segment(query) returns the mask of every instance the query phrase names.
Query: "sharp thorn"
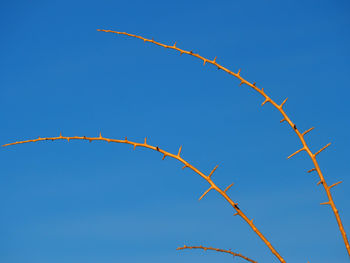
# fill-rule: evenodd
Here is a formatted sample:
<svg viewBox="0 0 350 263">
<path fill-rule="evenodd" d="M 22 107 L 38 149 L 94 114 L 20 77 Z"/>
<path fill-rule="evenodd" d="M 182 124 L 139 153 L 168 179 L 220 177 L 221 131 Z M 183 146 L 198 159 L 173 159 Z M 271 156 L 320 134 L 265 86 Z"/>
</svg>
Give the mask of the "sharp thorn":
<svg viewBox="0 0 350 263">
<path fill-rule="evenodd" d="M 181 157 L 180 156 L 182 148 L 182 146 L 180 146 L 177 156 Z"/>
<path fill-rule="evenodd" d="M 240 75 L 241 69 L 239 69 L 237 73 L 238 77 Z"/>
<path fill-rule="evenodd" d="M 185 165 L 181 168 L 184 169 L 189 166 Z"/>
<path fill-rule="evenodd" d="M 267 97 L 265 100 L 261 105 L 262 107 L 265 103 L 269 102 L 269 100 Z"/>
<path fill-rule="evenodd" d="M 234 216 L 238 215 L 238 212 L 237 212 L 232 215 Z"/>
<path fill-rule="evenodd" d="M 216 56 L 213 60 L 213 63 L 217 63 L 216 62 L 217 57 Z"/>
<path fill-rule="evenodd" d="M 225 194 L 234 184 L 233 182 L 231 185 L 227 186 L 225 190 L 224 189 Z"/>
<path fill-rule="evenodd" d="M 317 152 L 313 155 L 316 156 L 328 147 L 329 147 L 331 143 L 328 143 L 327 145 L 322 148 Z"/>
<path fill-rule="evenodd" d="M 317 184 L 317 185 L 322 184 L 324 183 L 321 181 L 320 180 Z"/>
<path fill-rule="evenodd" d="M 330 203 L 328 202 L 322 202 L 324 203 L 320 203 L 320 205 L 330 205 Z"/>
<path fill-rule="evenodd" d="M 302 133 L 303 136 L 307 134 L 309 132 L 315 128 L 313 127 L 307 130 Z"/>
<path fill-rule="evenodd" d="M 102 138 L 102 135 L 100 131 L 99 138 Z"/>
<path fill-rule="evenodd" d="M 241 81 L 239 85 L 240 86 L 243 84 L 245 84 L 244 81 Z"/>
<path fill-rule="evenodd" d="M 342 183 L 342 181 L 338 181 L 340 182 L 335 183 L 330 186 L 329 185 L 329 189 L 330 189 L 335 186 L 341 183 Z"/>
<path fill-rule="evenodd" d="M 203 67 L 206 63 L 206 59 L 204 59 L 203 62 Z"/>
<path fill-rule="evenodd" d="M 147 145 L 147 137 L 145 137 L 144 142 L 145 145 Z"/>
<path fill-rule="evenodd" d="M 215 171 L 218 167 L 218 165 L 216 165 L 212 171 L 210 173 L 208 177 L 210 178 Z"/>
<path fill-rule="evenodd" d="M 165 153 L 162 158 L 163 161 L 167 155 Z"/>
<path fill-rule="evenodd" d="M 281 120 L 280 121 L 281 124 L 283 122 L 287 120 L 284 118 Z"/>
<path fill-rule="evenodd" d="M 287 97 L 282 103 L 281 102 L 280 108 L 282 108 L 284 104 L 285 104 L 288 99 Z"/>
<path fill-rule="evenodd" d="M 199 199 L 200 200 L 211 190 L 214 188 L 212 186 L 206 190 Z"/>
<path fill-rule="evenodd" d="M 312 171 L 316 171 L 316 168 L 313 168 L 309 170 L 306 172 L 311 173 Z"/>
<path fill-rule="evenodd" d="M 304 148 L 302 148 L 298 150 L 286 158 L 289 159 L 298 153 L 306 149 Z"/>
</svg>

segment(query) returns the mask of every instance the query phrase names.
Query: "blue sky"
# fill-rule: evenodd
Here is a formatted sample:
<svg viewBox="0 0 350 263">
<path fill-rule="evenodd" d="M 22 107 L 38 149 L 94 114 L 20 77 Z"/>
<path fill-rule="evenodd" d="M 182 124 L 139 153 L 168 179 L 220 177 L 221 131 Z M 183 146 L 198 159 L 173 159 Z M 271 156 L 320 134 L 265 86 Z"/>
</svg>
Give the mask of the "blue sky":
<svg viewBox="0 0 350 263">
<path fill-rule="evenodd" d="M 97 136 L 101 131 L 104 136 L 117 139 L 126 137 L 141 143 L 146 136 L 149 142 L 173 153 L 182 145 L 182 156 L 206 174 L 219 163 L 213 179 L 221 187 L 236 183 L 228 193 L 288 262 L 348 262 L 346 250 L 330 208 L 318 204 L 326 200 L 325 192 L 317 183 L 317 176 L 305 172 L 313 167 L 311 161 L 304 152 L 287 161 L 287 156 L 300 148 L 300 143 L 291 128 L 278 122 L 282 117 L 270 104 L 261 108 L 262 97 L 230 76 L 209 65 L 203 67 L 200 60 L 133 39 L 95 31 L 99 29 L 118 30 L 141 35 L 162 42 L 196 52 L 211 59 L 217 56 L 218 62 L 236 72 L 240 67 L 242 76 L 261 87 L 276 101 L 281 102 L 288 97 L 285 109 L 301 131 L 316 126 L 306 139 L 314 152 L 331 141 L 331 147 L 318 156 L 319 163 L 329 184 L 343 180 L 332 192 L 346 230 L 350 236 L 349 182 L 350 114 L 349 100 L 350 50 L 350 4 L 346 1 L 64 1 L 3 1 L 0 13 L 2 28 L 0 47 L 1 144 L 26 139 L 62 135 Z M 232 216 L 233 210 L 217 193 L 211 192 L 198 203 L 198 199 L 208 186 L 204 180 L 189 170 L 182 170 L 179 162 L 169 159 L 161 160 L 161 154 L 145 149 L 132 150 L 132 146 L 99 142 L 60 141 L 20 145 L 1 149 L 0 197 L 2 210 L 0 218 L 0 261 L 6 263 L 28 263 L 195 262 L 232 262 L 231 256 L 213 252 L 193 251 L 175 251 L 179 245 L 200 245 L 231 249 L 261 262 L 278 262 L 268 249 L 242 219 Z"/>
</svg>

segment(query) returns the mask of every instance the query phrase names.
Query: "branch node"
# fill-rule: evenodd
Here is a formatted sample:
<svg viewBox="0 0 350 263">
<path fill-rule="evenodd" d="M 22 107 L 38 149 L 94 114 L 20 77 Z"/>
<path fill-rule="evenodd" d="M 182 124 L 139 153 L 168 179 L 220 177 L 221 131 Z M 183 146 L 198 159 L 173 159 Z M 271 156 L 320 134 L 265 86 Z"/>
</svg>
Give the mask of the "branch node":
<svg viewBox="0 0 350 263">
<path fill-rule="evenodd" d="M 323 184 L 323 181 L 321 180 L 316 184 L 318 185 Z"/>
</svg>

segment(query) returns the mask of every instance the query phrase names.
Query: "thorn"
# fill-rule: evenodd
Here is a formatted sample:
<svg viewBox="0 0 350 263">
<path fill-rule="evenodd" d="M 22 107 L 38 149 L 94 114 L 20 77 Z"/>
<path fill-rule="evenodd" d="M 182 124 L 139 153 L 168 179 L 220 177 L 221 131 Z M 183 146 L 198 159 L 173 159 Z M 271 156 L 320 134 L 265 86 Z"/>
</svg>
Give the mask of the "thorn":
<svg viewBox="0 0 350 263">
<path fill-rule="evenodd" d="M 262 106 L 266 103 L 270 101 L 269 98 L 264 99 L 266 100 L 260 105 Z"/>
<path fill-rule="evenodd" d="M 181 157 L 180 156 L 182 148 L 182 146 L 180 146 L 177 156 Z"/>
<path fill-rule="evenodd" d="M 137 145 L 135 142 L 134 147 L 134 151 L 136 149 Z"/>
<path fill-rule="evenodd" d="M 92 141 L 92 139 L 89 139 L 90 144 Z"/>
<path fill-rule="evenodd" d="M 261 88 L 261 91 L 264 92 L 264 88 Z"/>
<path fill-rule="evenodd" d="M 180 57 L 183 53 L 183 51 L 180 51 Z"/>
<path fill-rule="evenodd" d="M 147 137 L 145 137 L 144 142 L 145 145 L 147 145 Z"/>
<path fill-rule="evenodd" d="M 203 65 L 204 67 L 206 63 L 206 59 L 204 59 L 203 61 Z"/>
<path fill-rule="evenodd" d="M 307 133 L 314 129 L 314 127 L 311 128 L 307 130 L 302 133 L 302 136 L 306 135 Z"/>
<path fill-rule="evenodd" d="M 316 156 L 320 153 L 325 149 L 330 146 L 331 143 L 328 143 L 327 145 L 322 148 L 316 153 L 313 155 Z"/>
<path fill-rule="evenodd" d="M 330 205 L 330 202 L 322 202 L 324 203 L 320 203 L 320 205 Z"/>
<path fill-rule="evenodd" d="M 174 47 L 176 47 L 176 43 L 178 42 L 175 42 L 173 46 Z"/>
<path fill-rule="evenodd" d="M 211 190 L 213 189 L 212 185 L 211 187 L 204 192 L 204 194 L 198 199 L 200 200 Z"/>
<path fill-rule="evenodd" d="M 250 221 L 253 225 L 253 220 L 255 219 L 251 219 Z"/>
<path fill-rule="evenodd" d="M 312 171 L 316 171 L 316 168 L 313 168 L 309 170 L 306 172 L 311 173 Z"/>
<path fill-rule="evenodd" d="M 240 75 L 241 69 L 239 69 L 237 73 L 238 77 Z"/>
<path fill-rule="evenodd" d="M 288 99 L 287 97 L 282 103 L 281 102 L 280 108 L 282 108 L 284 104 L 285 104 Z"/>
<path fill-rule="evenodd" d="M 317 185 L 322 184 L 324 183 L 321 181 L 320 180 L 317 184 Z"/>
<path fill-rule="evenodd" d="M 70 140 L 70 138 L 67 138 L 67 142 L 71 141 Z"/>
<path fill-rule="evenodd" d="M 158 146 L 156 146 L 156 150 L 159 151 L 160 150 Z"/>
<path fill-rule="evenodd" d="M 165 153 L 162 158 L 163 161 L 167 155 Z"/>
<path fill-rule="evenodd" d="M 235 184 L 233 183 L 227 187 L 224 191 L 225 193 Z"/>
<path fill-rule="evenodd" d="M 306 149 L 304 147 L 298 150 L 288 157 L 286 158 L 289 159 L 298 153 Z"/>
<path fill-rule="evenodd" d="M 216 165 L 212 171 L 210 173 L 208 177 L 210 178 L 215 171 L 218 167 L 218 165 Z"/>
<path fill-rule="evenodd" d="M 102 138 L 102 135 L 100 131 L 99 138 Z"/>
<path fill-rule="evenodd" d="M 127 141 L 128 141 L 126 135 L 124 140 Z"/>
<path fill-rule="evenodd" d="M 189 166 L 185 165 L 181 168 L 184 169 Z"/>
<path fill-rule="evenodd" d="M 243 84 L 245 84 L 244 80 L 243 82 L 242 80 L 239 85 L 240 86 Z"/>
<path fill-rule="evenodd" d="M 60 131 L 60 136 L 58 137 L 62 138 L 62 135 Z M 39 138 L 40 138 L 40 137 L 39 136 Z"/>
<path fill-rule="evenodd" d="M 233 216 L 237 216 L 238 214 L 238 212 L 237 212 L 233 214 Z"/>
<path fill-rule="evenodd" d="M 255 83 L 254 81 L 253 86 L 256 86 L 256 82 Z"/>
<path fill-rule="evenodd" d="M 217 63 L 216 62 L 217 57 L 216 56 L 213 60 L 213 63 Z"/>
<path fill-rule="evenodd" d="M 330 189 L 335 186 L 341 183 L 342 183 L 342 181 L 338 181 L 340 182 L 335 183 L 328 187 Z"/>
<path fill-rule="evenodd" d="M 283 122 L 287 120 L 284 118 L 281 120 L 280 121 L 281 124 Z"/>
</svg>

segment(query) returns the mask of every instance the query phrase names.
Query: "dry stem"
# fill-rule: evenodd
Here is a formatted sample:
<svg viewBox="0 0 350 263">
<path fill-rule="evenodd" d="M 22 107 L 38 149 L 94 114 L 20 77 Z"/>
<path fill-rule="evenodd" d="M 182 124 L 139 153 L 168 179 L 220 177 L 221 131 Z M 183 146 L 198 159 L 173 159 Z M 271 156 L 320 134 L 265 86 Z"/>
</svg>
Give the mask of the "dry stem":
<svg viewBox="0 0 350 263">
<path fill-rule="evenodd" d="M 328 199 L 327 203 L 330 205 L 333 212 L 336 218 L 336 220 L 349 256 L 350 256 L 350 247 L 349 242 L 347 238 L 346 233 L 339 215 L 339 212 L 335 205 L 330 191 L 331 187 L 327 185 L 327 184 L 316 159 L 317 154 L 318 154 L 322 151 L 329 146 L 329 144 L 324 147 L 320 150 L 314 154 L 310 149 L 305 140 L 303 136 L 313 129 L 312 128 L 302 133 L 298 130 L 296 126 L 291 120 L 286 113 L 282 107 L 286 101 L 285 99 L 280 105 L 273 100 L 265 93 L 263 88 L 259 89 L 253 82 L 253 84 L 242 78 L 240 74 L 241 69 L 236 73 L 235 73 L 224 67 L 216 62 L 216 57 L 212 60 L 208 59 L 197 54 L 192 51 L 187 51 L 176 47 L 176 43 L 172 46 L 163 44 L 150 39 L 147 39 L 141 36 L 130 34 L 128 33 L 115 31 L 98 29 L 98 31 L 110 32 L 116 34 L 125 35 L 143 40 L 145 42 L 150 42 L 159 46 L 166 48 L 172 49 L 180 52 L 180 54 L 187 54 L 193 56 L 202 60 L 204 65 L 207 63 L 211 64 L 233 76 L 240 80 L 240 85 L 245 84 L 252 88 L 265 98 L 264 102 L 261 104 L 263 105 L 268 102 L 270 103 L 282 114 L 283 118 L 281 122 L 286 121 L 292 128 L 295 132 L 299 138 L 303 146 L 298 152 L 305 150 L 310 157 L 314 165 L 314 168 L 317 172 L 320 179 L 319 184 L 322 184 L 325 190 Z M 277 257 L 281 260 L 280 256 Z"/>
<path fill-rule="evenodd" d="M 185 245 L 182 247 L 177 248 L 177 250 L 190 249 L 202 249 L 206 251 L 207 250 L 211 250 L 215 251 L 220 252 L 231 254 L 231 255 L 240 257 L 248 261 L 253 263 L 257 263 L 257 261 L 255 261 L 238 253 L 236 253 L 230 250 L 226 250 L 217 248 L 210 247 L 198 246 L 187 246 Z"/>
<path fill-rule="evenodd" d="M 68 142 L 71 140 L 76 140 L 101 141 L 129 144 L 134 146 L 134 150 L 137 147 L 143 147 L 151 149 L 159 152 L 163 154 L 163 159 L 167 156 L 176 159 L 184 164 L 184 168 L 187 167 L 189 168 L 206 180 L 210 185 L 210 189 L 214 189 L 224 197 L 236 211 L 235 215 L 241 216 L 249 225 L 253 230 L 263 241 L 270 249 L 275 256 L 281 261 L 279 262 L 285 262 L 285 261 L 260 231 L 256 227 L 253 223 L 253 220 L 250 220 L 242 211 L 238 206 L 238 203 L 236 203 L 227 195 L 226 191 L 221 190 L 211 179 L 213 172 L 217 169 L 217 165 L 209 175 L 206 175 L 200 171 L 192 165 L 186 161 L 180 156 L 182 147 L 181 146 L 177 155 L 173 154 L 161 149 L 157 146 L 152 146 L 148 144 L 146 138 L 144 143 L 138 143 L 128 140 L 126 136 L 124 140 L 111 139 L 102 137 L 101 132 L 99 137 L 87 137 L 85 136 L 81 137 L 77 136 L 71 137 L 62 136 L 62 134 L 57 137 L 53 137 L 41 138 L 23 141 L 20 141 L 3 145 L 4 147 L 7 146 L 25 143 L 43 141 L 52 140 L 50 141 L 61 140 L 67 140 Z"/>
</svg>

